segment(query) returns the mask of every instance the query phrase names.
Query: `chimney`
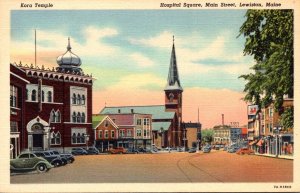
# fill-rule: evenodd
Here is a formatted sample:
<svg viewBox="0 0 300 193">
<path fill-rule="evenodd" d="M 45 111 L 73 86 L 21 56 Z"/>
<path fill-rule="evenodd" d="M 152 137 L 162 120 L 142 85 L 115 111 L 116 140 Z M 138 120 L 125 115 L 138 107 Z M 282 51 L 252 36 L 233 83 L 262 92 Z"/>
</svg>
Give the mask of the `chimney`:
<svg viewBox="0 0 300 193">
<path fill-rule="evenodd" d="M 224 114 L 222 114 L 222 126 L 224 126 Z"/>
</svg>

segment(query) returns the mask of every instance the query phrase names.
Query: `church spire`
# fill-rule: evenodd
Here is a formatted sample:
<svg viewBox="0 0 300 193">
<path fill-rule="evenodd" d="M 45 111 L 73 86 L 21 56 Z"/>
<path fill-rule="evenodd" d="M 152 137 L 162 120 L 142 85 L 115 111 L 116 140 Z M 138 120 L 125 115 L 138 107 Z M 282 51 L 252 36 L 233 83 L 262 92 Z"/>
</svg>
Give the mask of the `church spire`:
<svg viewBox="0 0 300 193">
<path fill-rule="evenodd" d="M 177 66 L 176 55 L 175 50 L 174 39 L 174 35 L 173 38 L 173 43 L 171 55 L 169 70 L 167 84 L 165 88 L 165 90 L 183 90 L 180 84 L 179 76 Z"/>
</svg>

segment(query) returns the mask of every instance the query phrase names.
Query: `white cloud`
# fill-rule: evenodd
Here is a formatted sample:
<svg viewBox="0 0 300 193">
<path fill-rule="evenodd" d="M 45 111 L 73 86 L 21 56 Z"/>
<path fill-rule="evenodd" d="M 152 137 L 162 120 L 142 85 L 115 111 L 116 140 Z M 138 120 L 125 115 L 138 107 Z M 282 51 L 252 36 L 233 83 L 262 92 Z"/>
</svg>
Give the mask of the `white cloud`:
<svg viewBox="0 0 300 193">
<path fill-rule="evenodd" d="M 173 33 L 167 31 L 163 31 L 162 33 L 157 36 L 153 36 L 149 38 L 145 39 L 147 38 L 137 39 L 129 38 L 129 42 L 132 44 L 138 45 L 142 45 L 151 47 L 160 48 L 170 48 L 170 43 L 172 40 Z"/>
<path fill-rule="evenodd" d="M 132 53 L 130 56 L 131 59 L 136 62 L 137 65 L 141 67 L 146 67 L 153 66 L 154 64 L 154 62 L 152 60 L 145 56 L 139 53 L 135 52 L 136 53 Z"/>
<path fill-rule="evenodd" d="M 117 52 L 119 48 L 116 46 L 110 45 L 103 43 L 103 39 L 107 37 L 112 37 L 118 35 L 117 30 L 112 28 L 98 28 L 91 26 L 84 29 L 83 33 L 84 35 L 83 39 L 85 40 L 83 44 L 79 43 L 78 40 L 71 37 L 71 43 L 72 51 L 80 56 L 104 56 L 112 54 Z M 61 34 L 61 32 L 55 31 L 49 31 L 37 30 L 37 52 L 56 52 L 61 50 L 62 55 L 66 49 L 68 42 L 68 35 L 64 34 Z M 11 53 L 24 54 L 30 54 L 34 53 L 34 39 L 28 39 L 30 40 L 19 42 L 21 41 L 12 41 L 11 46 Z"/>
<path fill-rule="evenodd" d="M 208 39 L 202 36 L 201 36 L 200 32 L 191 32 L 189 36 L 175 36 L 176 51 L 179 73 L 183 75 L 197 74 L 201 74 L 211 72 L 221 71 L 225 73 L 234 74 L 238 75 L 249 72 L 249 68 L 250 66 L 245 59 L 242 53 L 242 49 L 239 53 L 231 51 L 229 47 L 233 41 L 230 37 L 230 32 L 227 31 L 219 33 L 221 34 L 213 39 Z M 168 31 L 164 31 L 160 33 L 147 39 L 146 38 L 138 39 L 129 39 L 130 43 L 143 46 L 161 49 L 170 50 L 172 42 L 172 37 L 174 33 Z M 210 64 L 208 65 L 200 62 L 206 60 L 223 61 L 227 64 L 217 65 Z"/>
</svg>

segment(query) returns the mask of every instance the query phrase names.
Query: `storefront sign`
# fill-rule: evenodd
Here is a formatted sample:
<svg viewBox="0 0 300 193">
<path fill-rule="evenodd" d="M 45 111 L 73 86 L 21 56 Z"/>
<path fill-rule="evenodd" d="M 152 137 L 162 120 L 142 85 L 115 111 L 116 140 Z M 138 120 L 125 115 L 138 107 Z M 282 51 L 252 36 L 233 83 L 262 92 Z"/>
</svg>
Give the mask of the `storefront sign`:
<svg viewBox="0 0 300 193">
<path fill-rule="evenodd" d="M 249 105 L 248 108 L 248 115 L 256 115 L 258 110 L 258 105 Z"/>
</svg>

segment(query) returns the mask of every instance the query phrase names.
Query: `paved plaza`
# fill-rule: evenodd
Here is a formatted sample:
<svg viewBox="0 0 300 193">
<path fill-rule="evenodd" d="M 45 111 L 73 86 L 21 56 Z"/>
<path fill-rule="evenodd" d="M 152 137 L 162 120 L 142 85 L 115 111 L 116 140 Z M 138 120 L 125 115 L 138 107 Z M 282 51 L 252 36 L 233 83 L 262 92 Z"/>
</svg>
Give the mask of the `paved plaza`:
<svg viewBox="0 0 300 193">
<path fill-rule="evenodd" d="M 252 155 L 240 155 L 228 153 L 224 151 L 214 151 L 207 154 L 201 153 L 171 153 L 149 154 L 134 154 L 112 155 L 97 155 L 77 156 L 75 163 L 60 167 L 51 169 L 49 172 L 40 174 L 34 172 L 23 174 L 11 174 L 11 184 L 18 183 L 135 183 L 161 183 L 176 182 L 180 183 L 193 182 L 293 182 L 293 160 L 289 160 Z"/>
</svg>

